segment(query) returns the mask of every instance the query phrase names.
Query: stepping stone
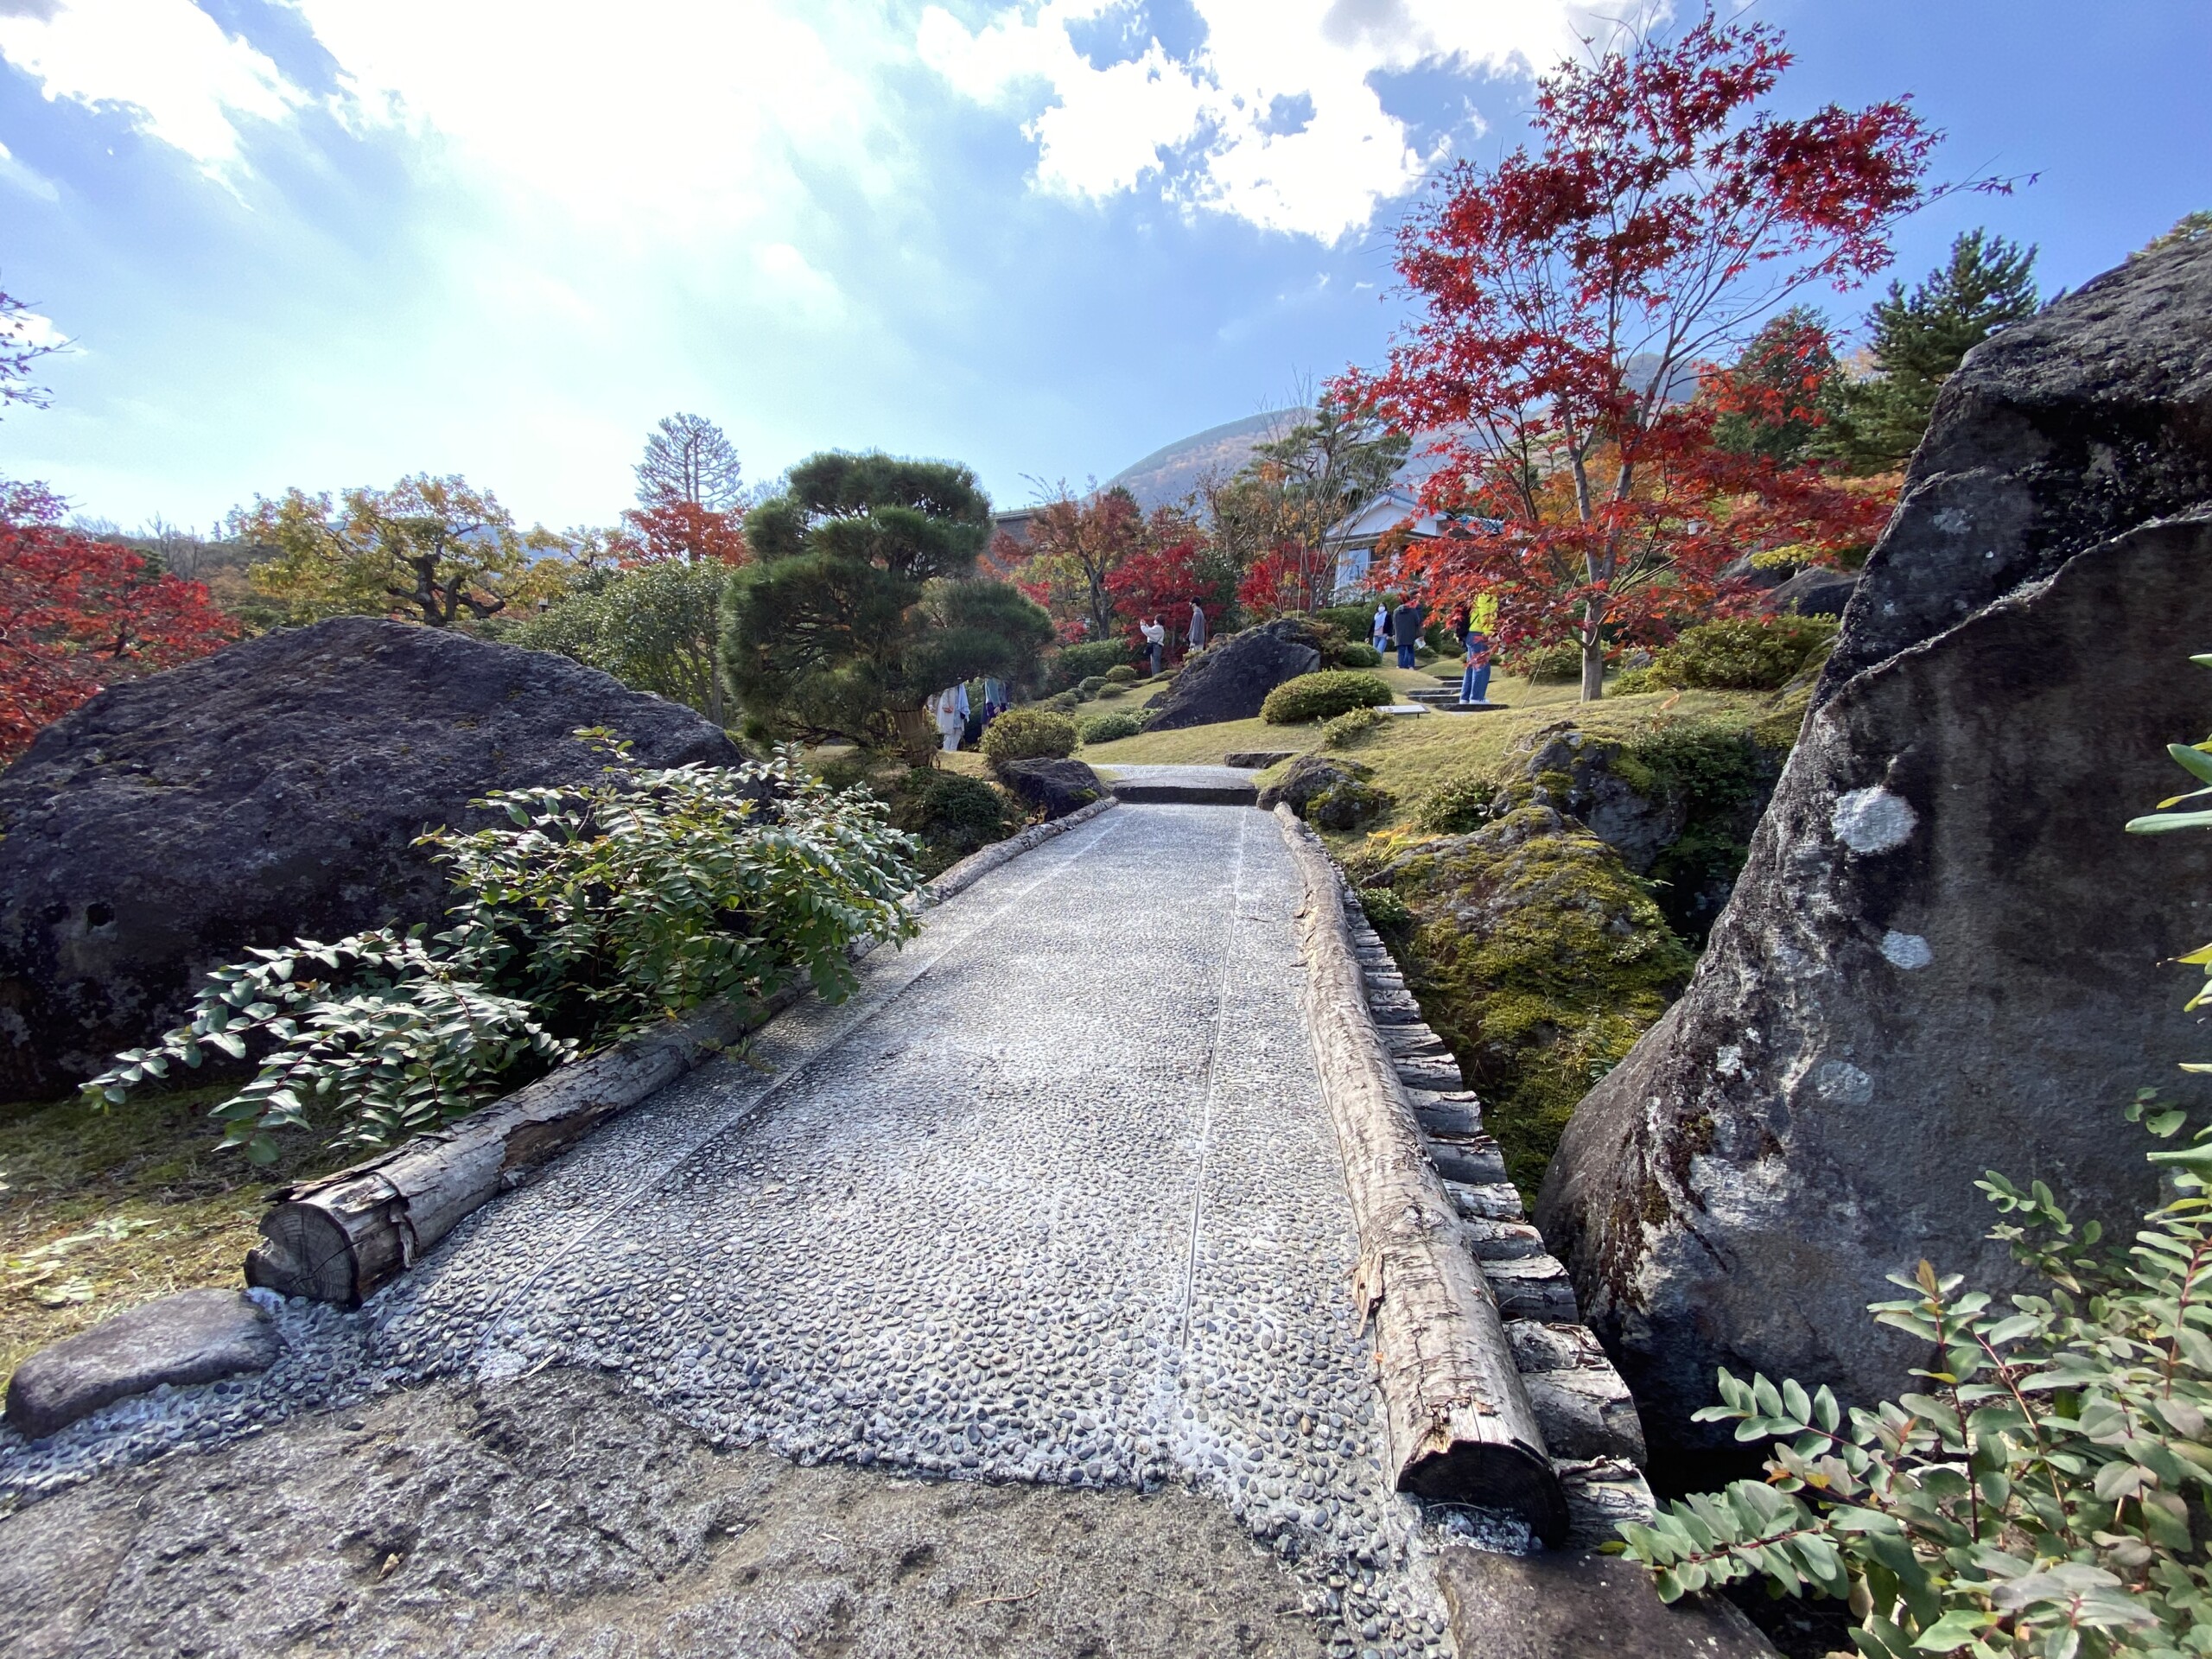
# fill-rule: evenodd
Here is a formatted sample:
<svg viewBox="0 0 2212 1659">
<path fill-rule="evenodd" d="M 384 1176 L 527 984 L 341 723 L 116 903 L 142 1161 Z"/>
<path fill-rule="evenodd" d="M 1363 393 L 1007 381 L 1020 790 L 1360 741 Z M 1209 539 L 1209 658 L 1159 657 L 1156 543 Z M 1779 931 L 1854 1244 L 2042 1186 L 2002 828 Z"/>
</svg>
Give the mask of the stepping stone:
<svg viewBox="0 0 2212 1659">
<path fill-rule="evenodd" d="M 1670 1606 L 1660 1601 L 1649 1571 L 1631 1561 L 1595 1553 L 1546 1552 L 1524 1557 L 1454 1546 L 1437 1553 L 1437 1573 L 1446 1596 L 1454 1646 L 1461 1659 L 1554 1659 L 1554 1656 L 1599 1656 L 1617 1659 L 1770 1659 L 1775 1651 L 1740 1611 L 1719 1597 L 1691 1597 Z M 1592 1507 L 1609 1516 L 1611 1504 L 1593 1491 Z M 1575 1511 L 1574 1490 L 1569 1489 L 1570 1515 Z"/>
<path fill-rule="evenodd" d="M 1233 752 L 1224 755 L 1223 764 L 1230 768 L 1247 770 L 1259 770 L 1293 759 L 1297 751 L 1253 750 Z"/>
<path fill-rule="evenodd" d="M 166 1384 L 181 1388 L 269 1367 L 279 1354 L 280 1341 L 264 1311 L 242 1291 L 190 1290 L 129 1309 L 35 1353 L 18 1366 L 6 1392 L 5 1420 L 29 1440 L 41 1439 L 111 1402 Z"/>
<path fill-rule="evenodd" d="M 1592 1333 L 1580 1325 L 1519 1320 L 1504 1327 L 1516 1368 L 1521 1372 L 1544 1433 L 1547 1447 L 1554 1459 L 1619 1459 L 1641 1467 L 1647 1455 L 1640 1420 L 1628 1389 Z"/>
<path fill-rule="evenodd" d="M 1175 804 L 1255 806 L 1258 791 L 1248 776 L 1226 766 L 1196 765 L 1128 765 L 1107 768 L 1106 774 L 1112 793 L 1124 803 Z"/>
<path fill-rule="evenodd" d="M 1545 1254 L 1545 1243 L 1538 1230 L 1524 1221 L 1501 1219 L 1468 1219 L 1464 1229 L 1473 1255 L 1487 1267 L 1491 1263 L 1523 1260 Z"/>
<path fill-rule="evenodd" d="M 1457 1090 L 1464 1085 L 1464 1080 L 1457 1062 L 1446 1056 L 1438 1058 L 1394 1058 L 1394 1068 L 1402 1083 L 1407 1087 L 1441 1090 Z"/>
</svg>

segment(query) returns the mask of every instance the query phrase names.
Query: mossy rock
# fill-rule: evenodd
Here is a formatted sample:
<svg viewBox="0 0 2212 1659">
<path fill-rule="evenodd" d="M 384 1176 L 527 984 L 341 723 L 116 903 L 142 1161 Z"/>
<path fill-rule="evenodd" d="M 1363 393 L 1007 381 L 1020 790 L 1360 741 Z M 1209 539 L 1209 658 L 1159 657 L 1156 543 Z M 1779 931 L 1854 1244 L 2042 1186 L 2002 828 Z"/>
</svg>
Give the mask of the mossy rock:
<svg viewBox="0 0 2212 1659">
<path fill-rule="evenodd" d="M 1388 887 L 1405 904 L 1413 925 L 1397 949 L 1426 1019 L 1453 1051 L 1471 1086 L 1484 1097 L 1486 1125 L 1499 1141 L 1515 1183 L 1531 1198 L 1574 1106 L 1652 1024 L 1686 984 L 1694 957 L 1614 849 L 1558 811 L 1529 800 L 1468 835 L 1417 844 L 1362 878 L 1364 887 Z"/>
</svg>

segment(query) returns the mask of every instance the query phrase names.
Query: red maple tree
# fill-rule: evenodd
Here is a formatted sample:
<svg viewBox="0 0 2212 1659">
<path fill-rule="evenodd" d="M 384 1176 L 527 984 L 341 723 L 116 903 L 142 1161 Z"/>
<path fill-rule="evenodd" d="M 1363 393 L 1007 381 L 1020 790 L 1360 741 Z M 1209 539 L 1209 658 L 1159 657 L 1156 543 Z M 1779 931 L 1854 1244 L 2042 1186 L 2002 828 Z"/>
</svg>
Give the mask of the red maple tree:
<svg viewBox="0 0 2212 1659">
<path fill-rule="evenodd" d="M 1444 462 L 1423 486 L 1423 505 L 1453 527 L 1405 547 L 1390 576 L 1440 607 L 1490 591 L 1500 597 L 1503 643 L 1575 639 L 1582 649 L 1584 698 L 1600 696 L 1608 644 L 1665 637 L 1677 621 L 1738 598 L 1719 572 L 1737 554 L 1787 543 L 1808 561 L 1869 540 L 1888 504 L 1878 492 L 1714 442 L 1714 423 L 1753 392 L 1713 364 L 1734 356 L 1759 320 L 1808 284 L 1854 285 L 1890 263 L 1890 229 L 1929 196 L 1922 181 L 1935 135 L 1903 99 L 1787 119 L 1762 107 L 1792 60 L 1771 26 L 1720 24 L 1709 13 L 1674 42 L 1626 31 L 1611 47 L 1541 80 L 1532 124 L 1538 139 L 1487 168 L 1460 162 L 1400 232 L 1396 267 L 1423 310 L 1377 374 L 1349 372 L 1335 388 L 1349 402 L 1375 401 L 1399 431 L 1448 434 L 1432 448 Z M 1764 410 L 1818 421 L 1808 383 L 1802 408 Z"/>
<path fill-rule="evenodd" d="M 239 625 L 212 604 L 205 585 L 157 572 L 143 554 L 63 526 L 66 504 L 41 485 L 0 480 L 0 760 L 12 760 L 44 728 L 111 683 L 178 664 L 210 652 L 239 635 Z"/>
<path fill-rule="evenodd" d="M 738 516 L 714 510 L 691 501 L 680 499 L 625 512 L 613 550 L 625 565 L 677 559 L 689 563 L 716 562 L 734 566 L 745 563 L 751 556 Z"/>
<path fill-rule="evenodd" d="M 1115 567 L 1105 578 L 1105 589 L 1134 649 L 1141 647 L 1140 624 L 1156 618 L 1166 626 L 1168 658 L 1179 655 L 1177 646 L 1186 636 L 1190 605 L 1196 600 L 1207 615 L 1210 631 L 1218 627 L 1227 614 L 1234 588 L 1233 575 L 1221 559 L 1213 556 L 1201 533 L 1165 508 L 1154 514 L 1154 537 Z"/>
</svg>

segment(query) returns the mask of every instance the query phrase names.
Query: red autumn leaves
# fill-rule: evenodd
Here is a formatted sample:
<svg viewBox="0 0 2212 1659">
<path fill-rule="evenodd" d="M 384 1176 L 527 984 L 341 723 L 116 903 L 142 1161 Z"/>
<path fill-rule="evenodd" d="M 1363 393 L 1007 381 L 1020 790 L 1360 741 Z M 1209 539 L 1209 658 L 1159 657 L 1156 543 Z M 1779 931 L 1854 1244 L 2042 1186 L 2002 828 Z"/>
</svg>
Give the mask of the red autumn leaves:
<svg viewBox="0 0 2212 1659">
<path fill-rule="evenodd" d="M 213 605 L 204 585 L 156 572 L 144 555 L 61 525 L 64 504 L 41 486 L 0 481 L 0 760 L 11 760 L 44 727 L 115 682 L 169 667 L 205 654 L 238 635 L 238 625 Z"/>
</svg>

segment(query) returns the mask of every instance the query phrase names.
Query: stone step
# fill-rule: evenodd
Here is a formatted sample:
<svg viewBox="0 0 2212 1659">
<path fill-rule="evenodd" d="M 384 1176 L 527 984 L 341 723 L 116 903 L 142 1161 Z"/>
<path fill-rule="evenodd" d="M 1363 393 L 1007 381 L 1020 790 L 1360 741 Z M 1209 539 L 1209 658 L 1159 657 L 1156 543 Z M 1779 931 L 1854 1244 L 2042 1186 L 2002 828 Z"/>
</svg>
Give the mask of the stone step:
<svg viewBox="0 0 2212 1659">
<path fill-rule="evenodd" d="M 1116 798 L 1125 804 L 1177 804 L 1255 807 L 1258 792 L 1255 785 L 1224 785 L 1135 781 L 1116 781 L 1109 786 Z"/>
<path fill-rule="evenodd" d="M 1520 1219 L 1467 1219 L 1463 1225 L 1471 1249 L 1486 1268 L 1493 1263 L 1523 1260 L 1547 1253 L 1545 1244 L 1539 1230 Z"/>
<path fill-rule="evenodd" d="M 1376 990 L 1370 988 L 1369 1002 L 1371 1014 L 1378 1026 L 1417 1024 L 1421 1022 L 1421 1012 L 1418 1002 L 1410 993 L 1402 990 Z"/>
<path fill-rule="evenodd" d="M 1526 1384 L 1554 1459 L 1619 1459 L 1641 1468 L 1648 1457 L 1640 1420 L 1628 1389 L 1592 1333 L 1580 1325 L 1523 1320 L 1505 1327 L 1516 1366 Z"/>
<path fill-rule="evenodd" d="M 1463 1086 L 1464 1081 L 1457 1063 L 1447 1057 L 1440 1058 L 1408 1058 L 1394 1059 L 1394 1068 L 1402 1083 L 1408 1088 L 1435 1090 L 1453 1090 Z"/>
<path fill-rule="evenodd" d="M 1296 751 L 1255 750 L 1228 753 L 1224 756 L 1223 764 L 1230 767 L 1243 770 L 1260 770 L 1294 758 Z"/>
<path fill-rule="evenodd" d="M 1515 1260 L 1483 1263 L 1484 1274 L 1498 1299 L 1501 1313 L 1505 1320 L 1534 1319 L 1549 1322 L 1580 1323 L 1580 1316 L 1573 1286 L 1561 1263 L 1547 1253 Z"/>
<path fill-rule="evenodd" d="M 1378 1023 L 1377 1029 L 1387 1051 L 1396 1059 L 1445 1060 L 1450 1058 L 1450 1051 L 1427 1026 L 1420 1023 L 1382 1025 Z"/>
<path fill-rule="evenodd" d="M 1423 1089 L 1409 1091 L 1409 1100 L 1425 1132 L 1445 1136 L 1477 1136 L 1484 1133 L 1480 1103 L 1473 1094 L 1465 1090 L 1441 1091 Z"/>
<path fill-rule="evenodd" d="M 1507 1167 L 1497 1143 L 1489 1135 L 1478 1134 L 1432 1134 L 1427 1137 L 1431 1159 L 1446 1181 L 1471 1185 L 1489 1185 L 1510 1182 Z"/>
<path fill-rule="evenodd" d="M 1470 1221 L 1518 1221 L 1525 1218 L 1525 1211 L 1518 1190 L 1509 1182 L 1468 1183 L 1446 1179 L 1445 1185 L 1459 1216 Z"/>
<path fill-rule="evenodd" d="M 1568 1459 L 1554 1457 L 1554 1465 L 1567 1501 L 1570 1516 L 1570 1543 L 1593 1549 L 1618 1540 L 1618 1525 L 1624 1521 L 1648 1523 L 1656 1514 L 1656 1501 L 1640 1470 L 1624 1459 Z M 1734 1653 L 1772 1655 L 1773 1650 L 1745 1620 L 1742 1624 L 1747 1645 L 1740 1649 L 1702 1646 L 1680 1651 L 1714 1656 Z M 1643 1568 L 1629 1564 L 1649 1585 L 1649 1575 Z M 1468 1659 L 1467 1649 L 1461 1649 L 1461 1659 Z"/>
</svg>

